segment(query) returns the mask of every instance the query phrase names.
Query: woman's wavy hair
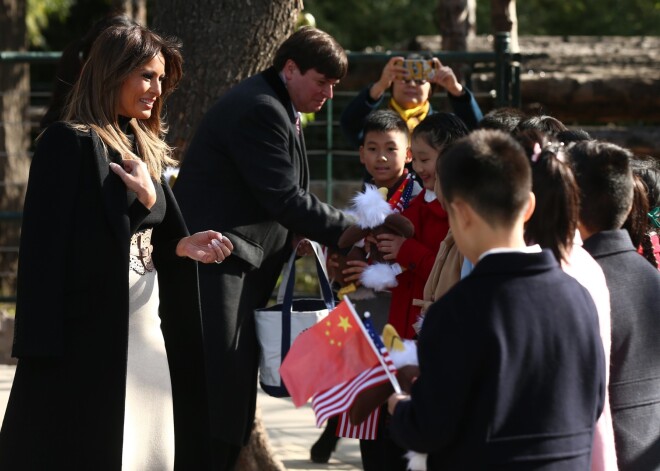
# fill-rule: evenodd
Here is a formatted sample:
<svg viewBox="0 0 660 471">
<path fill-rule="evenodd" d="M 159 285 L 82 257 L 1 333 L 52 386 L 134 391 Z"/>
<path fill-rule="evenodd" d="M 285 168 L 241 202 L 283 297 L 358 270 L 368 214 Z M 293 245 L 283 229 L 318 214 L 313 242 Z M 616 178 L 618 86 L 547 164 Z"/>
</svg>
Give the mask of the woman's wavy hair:
<svg viewBox="0 0 660 471">
<path fill-rule="evenodd" d="M 642 249 L 642 254 L 654 267 L 659 268 L 654 252 L 651 235 L 660 230 L 653 221 L 657 221 L 660 204 L 660 162 L 653 157 L 642 155 L 636 155 L 631 159 L 630 163 L 635 181 L 633 207 L 623 227 L 629 232 L 633 244 Z"/>
<path fill-rule="evenodd" d="M 83 65 L 89 55 L 92 45 L 99 35 L 107 28 L 120 25 L 129 26 L 138 24 L 124 14 L 110 14 L 93 24 L 89 31 L 82 37 L 67 45 L 63 51 L 59 62 L 53 88 L 50 106 L 39 124 L 43 130 L 52 123 L 62 119 L 65 112 L 66 101 L 74 85 L 80 74 Z"/>
<path fill-rule="evenodd" d="M 74 127 L 86 131 L 90 128 L 98 134 L 104 144 L 118 152 L 124 158 L 138 158 L 133 151 L 132 144 L 121 130 L 118 121 L 117 107 L 122 85 L 132 72 L 150 61 L 161 52 L 165 60 L 165 77 L 162 83 L 162 95 L 155 101 L 150 118 L 142 120 L 134 119 L 129 123 L 134 132 L 137 152 L 146 163 L 152 177 L 158 180 L 165 166 L 177 164 L 171 156 L 172 150 L 164 140 L 168 128 L 162 116 L 163 102 L 175 89 L 182 76 L 182 58 L 179 39 L 173 38 L 165 38 L 139 25 L 111 27 L 105 30 L 94 43 L 80 76 L 71 93 L 64 118 Z"/>
</svg>

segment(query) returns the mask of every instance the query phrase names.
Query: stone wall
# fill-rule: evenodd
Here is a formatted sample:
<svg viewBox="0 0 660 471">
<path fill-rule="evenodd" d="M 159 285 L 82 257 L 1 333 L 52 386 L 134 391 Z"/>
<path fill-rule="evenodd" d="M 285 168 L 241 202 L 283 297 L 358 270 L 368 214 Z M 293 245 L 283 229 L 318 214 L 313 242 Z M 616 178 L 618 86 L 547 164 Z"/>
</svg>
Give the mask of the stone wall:
<svg viewBox="0 0 660 471">
<path fill-rule="evenodd" d="M 521 81 L 523 106 L 542 108 L 562 120 L 596 124 L 633 122 L 660 123 L 660 37 L 584 36 L 520 36 L 519 41 L 521 54 L 529 56 L 547 55 L 547 57 L 523 59 Z M 413 47 L 429 50 L 438 50 L 441 40 L 436 36 L 419 36 L 413 42 Z M 471 51 L 492 51 L 492 36 L 478 36 L 468 44 Z M 492 89 L 491 77 L 478 75 L 475 79 L 475 88 Z"/>
</svg>

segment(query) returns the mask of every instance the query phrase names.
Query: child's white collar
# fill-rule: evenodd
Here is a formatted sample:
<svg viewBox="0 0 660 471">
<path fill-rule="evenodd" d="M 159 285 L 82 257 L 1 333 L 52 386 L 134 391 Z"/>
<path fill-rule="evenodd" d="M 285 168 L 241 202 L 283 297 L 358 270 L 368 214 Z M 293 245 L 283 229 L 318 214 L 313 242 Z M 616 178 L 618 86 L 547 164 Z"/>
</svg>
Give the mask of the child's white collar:
<svg viewBox="0 0 660 471">
<path fill-rule="evenodd" d="M 479 256 L 478 261 L 482 260 L 485 256 L 497 253 L 538 253 L 542 251 L 541 247 L 537 244 L 520 248 L 511 248 L 507 247 L 493 248 L 483 253 Z"/>
</svg>

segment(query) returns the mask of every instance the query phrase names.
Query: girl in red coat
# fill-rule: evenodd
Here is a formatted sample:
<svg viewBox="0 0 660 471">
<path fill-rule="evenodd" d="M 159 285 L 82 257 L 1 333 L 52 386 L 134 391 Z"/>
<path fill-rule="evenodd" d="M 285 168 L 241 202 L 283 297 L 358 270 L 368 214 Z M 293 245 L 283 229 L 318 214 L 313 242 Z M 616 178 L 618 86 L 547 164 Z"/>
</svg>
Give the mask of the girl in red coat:
<svg viewBox="0 0 660 471">
<path fill-rule="evenodd" d="M 436 113 L 428 117 L 417 126 L 412 135 L 411 148 L 413 169 L 423 182 L 424 190 L 416 197 L 402 214 L 411 220 L 415 227 L 415 235 L 408 239 L 392 234 L 382 234 L 378 236 L 378 250 L 385 254 L 384 258 L 398 264 L 403 272 L 397 276 L 398 285 L 392 289 L 392 297 L 389 315 L 389 323 L 393 325 L 401 337 L 411 339 L 416 335 L 413 325 L 417 319 L 420 308 L 412 304 L 413 299 L 422 299 L 423 290 L 432 268 L 441 242 L 446 236 L 449 226 L 447 214 L 433 191 L 436 179 L 435 169 L 437 160 L 448 146 L 458 139 L 468 134 L 468 130 L 463 122 L 452 113 Z"/>
</svg>

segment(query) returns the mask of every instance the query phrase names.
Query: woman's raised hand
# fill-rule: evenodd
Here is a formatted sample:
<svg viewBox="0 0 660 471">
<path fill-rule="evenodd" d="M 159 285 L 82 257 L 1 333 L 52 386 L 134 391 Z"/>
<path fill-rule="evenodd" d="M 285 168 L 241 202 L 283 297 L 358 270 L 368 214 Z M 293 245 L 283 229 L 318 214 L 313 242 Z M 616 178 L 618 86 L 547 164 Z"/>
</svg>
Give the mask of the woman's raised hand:
<svg viewBox="0 0 660 471">
<path fill-rule="evenodd" d="M 128 189 L 136 193 L 137 199 L 149 210 L 156 202 L 156 191 L 153 181 L 146 165 L 143 161 L 132 159 L 122 159 L 122 166 L 112 162 L 109 165 L 111 170 L 120 177 Z"/>
</svg>

